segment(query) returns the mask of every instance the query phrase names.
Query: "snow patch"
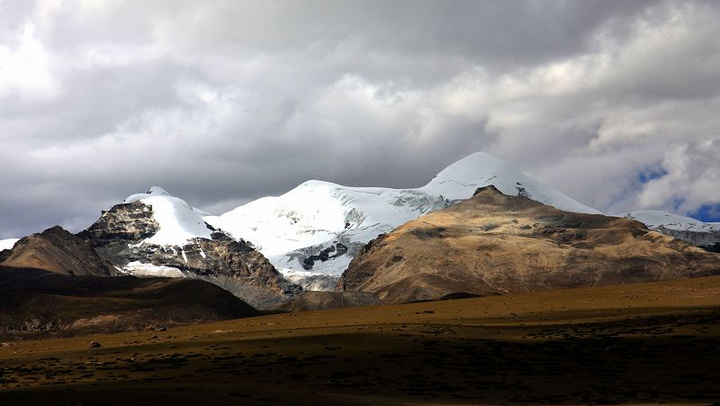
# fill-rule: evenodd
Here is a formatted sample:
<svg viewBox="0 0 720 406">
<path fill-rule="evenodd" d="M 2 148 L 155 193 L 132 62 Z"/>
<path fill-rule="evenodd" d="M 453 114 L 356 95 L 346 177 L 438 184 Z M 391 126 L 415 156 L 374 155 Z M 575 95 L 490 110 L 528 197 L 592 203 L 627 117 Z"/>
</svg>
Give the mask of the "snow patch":
<svg viewBox="0 0 720 406">
<path fill-rule="evenodd" d="M 173 196 L 162 188 L 157 186 L 153 186 L 145 193 L 140 193 L 131 195 L 127 197 L 124 201 L 126 203 L 130 203 L 148 198 L 148 197 L 159 196 Z"/>
<path fill-rule="evenodd" d="M 159 223 L 159 231 L 151 237 L 143 241 L 143 243 L 165 246 L 182 246 L 189 240 L 195 238 L 202 238 L 211 239 L 212 230 L 207 225 L 197 210 L 192 207 L 182 199 L 176 198 L 160 187 L 154 186 L 149 189 L 148 193 L 134 194 L 125 199 L 125 204 L 139 201 L 152 207 L 154 219 Z"/>
<path fill-rule="evenodd" d="M 134 261 L 129 263 L 124 267 L 123 272 L 138 276 L 170 277 L 174 278 L 186 276 L 178 269 L 173 267 L 156 265 L 145 263 L 138 261 Z"/>
<path fill-rule="evenodd" d="M 18 238 L 10 238 L 8 239 L 4 239 L 0 240 L 0 251 L 7 249 L 12 249 L 13 247 L 19 240 Z"/>
<path fill-rule="evenodd" d="M 315 180 L 305 182 L 281 196 L 261 198 L 219 216 L 207 216 L 202 219 L 213 226 L 252 243 L 276 268 L 297 271 L 292 278 L 300 278 L 305 271 L 302 263 L 295 258 L 316 254 L 317 247 L 328 247 L 339 241 L 349 247 L 365 244 L 380 234 L 389 232 L 408 221 L 435 210 L 447 207 L 454 202 L 470 198 L 479 187 L 494 185 L 505 194 L 525 196 L 567 211 L 587 213 L 600 213 L 525 175 L 501 160 L 481 152 L 469 156 L 449 166 L 423 187 L 415 189 L 397 189 L 374 187 L 351 187 Z M 340 276 L 347 268 L 355 252 L 351 250 L 347 254 L 325 261 L 315 261 L 311 272 L 331 276 Z"/>
<path fill-rule="evenodd" d="M 638 210 L 614 215 L 614 216 L 634 219 L 640 221 L 652 229 L 665 228 L 670 230 L 700 232 L 716 232 L 720 231 L 720 223 L 716 222 L 705 222 L 692 218 L 655 210 Z"/>
<path fill-rule="evenodd" d="M 589 207 L 536 180 L 529 177 L 504 161 L 483 152 L 476 152 L 444 169 L 426 185 L 419 189 L 428 193 L 442 195 L 452 200 L 464 200 L 470 198 L 478 188 L 493 185 L 500 191 L 507 195 L 521 195 L 562 210 L 581 213 L 602 214 L 597 210 Z"/>
</svg>

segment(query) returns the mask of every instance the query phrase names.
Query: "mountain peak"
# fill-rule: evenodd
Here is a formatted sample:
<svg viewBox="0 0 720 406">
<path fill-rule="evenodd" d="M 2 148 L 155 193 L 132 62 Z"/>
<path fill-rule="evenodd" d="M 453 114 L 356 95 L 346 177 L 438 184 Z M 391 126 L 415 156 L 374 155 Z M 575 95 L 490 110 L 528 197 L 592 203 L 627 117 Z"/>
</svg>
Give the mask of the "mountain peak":
<svg viewBox="0 0 720 406">
<path fill-rule="evenodd" d="M 465 157 L 445 168 L 420 190 L 430 193 L 438 194 L 453 201 L 465 200 L 471 197 L 478 188 L 493 185 L 499 191 L 507 195 L 515 195 L 529 198 L 570 212 L 599 214 L 600 212 L 575 200 L 556 190 L 526 175 L 503 160 L 483 152 L 476 152 Z"/>
<path fill-rule="evenodd" d="M 151 197 L 160 196 L 167 196 L 172 197 L 171 194 L 161 187 L 157 186 L 153 186 L 148 189 L 148 191 L 144 193 L 139 193 L 133 194 L 127 197 L 124 201 L 124 203 L 130 203 Z"/>
<path fill-rule="evenodd" d="M 203 238 L 210 239 L 212 231 L 201 217 L 207 214 L 192 207 L 182 199 L 175 197 L 159 186 L 153 186 L 145 193 L 139 193 L 128 196 L 123 203 L 141 202 L 151 207 L 153 211 L 153 218 L 159 223 L 160 229 L 155 235 L 145 241 L 149 243 L 160 245 L 177 245 L 181 246 L 188 240 L 194 238 Z"/>
</svg>

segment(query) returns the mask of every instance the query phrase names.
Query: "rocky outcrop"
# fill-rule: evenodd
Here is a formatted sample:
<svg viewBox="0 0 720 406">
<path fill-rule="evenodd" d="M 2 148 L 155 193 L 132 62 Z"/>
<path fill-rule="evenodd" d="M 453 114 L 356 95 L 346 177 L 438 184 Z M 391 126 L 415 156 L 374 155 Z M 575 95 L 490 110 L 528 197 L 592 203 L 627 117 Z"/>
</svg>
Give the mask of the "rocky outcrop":
<svg viewBox="0 0 720 406">
<path fill-rule="evenodd" d="M 661 226 L 656 227 L 651 227 L 651 229 L 684 241 L 688 243 L 705 249 L 714 252 L 718 252 L 718 248 L 720 248 L 720 231 L 715 230 L 705 231 L 681 230 Z"/>
<path fill-rule="evenodd" d="M 224 288 L 254 306 L 260 308 L 267 308 L 285 300 L 302 289 L 298 286 L 290 283 L 272 266 L 266 258 L 249 244 L 241 240 L 237 241 L 221 231 L 216 231 L 211 234 L 211 239 L 201 238 L 188 239 L 183 245 L 157 245 L 145 241 L 158 232 L 158 223 L 154 220 L 152 207 L 139 201 L 119 204 L 104 212 L 99 220 L 78 235 L 91 241 L 99 255 L 127 273 L 142 276 L 165 276 L 190 277 L 206 280 Z"/>
<path fill-rule="evenodd" d="M 431 213 L 407 223 L 367 244 L 363 253 L 355 258 L 338 283 L 337 291 L 375 292 L 383 303 L 398 303 L 419 300 L 429 300 L 460 292 L 481 295 L 600 285 L 621 284 L 720 274 L 720 255 L 710 253 L 681 241 L 647 229 L 644 224 L 634 220 L 601 215 L 566 212 L 520 196 L 506 196 L 491 186 L 479 189 L 473 198 L 449 208 Z"/>
<path fill-rule="evenodd" d="M 136 202 L 119 204 L 114 206 L 109 210 L 103 212 L 100 218 L 92 225 L 87 229 L 78 234 L 79 237 L 93 241 L 98 245 L 105 245 L 112 242 L 121 240 L 130 241 L 139 241 L 150 237 L 159 231 L 159 225 L 152 215 L 152 208 L 138 201 Z"/>
<path fill-rule="evenodd" d="M 338 282 L 339 276 L 335 276 L 319 274 L 304 273 L 300 271 L 295 271 L 293 272 L 285 272 L 284 277 L 289 281 L 302 287 L 303 291 L 318 291 L 329 292 L 334 290 Z"/>
<path fill-rule="evenodd" d="M 312 270 L 314 265 L 316 261 L 324 262 L 341 256 L 347 253 L 348 247 L 341 243 L 336 242 L 328 247 L 320 250 L 317 254 L 308 256 L 302 259 L 302 265 L 305 270 Z"/>
<path fill-rule="evenodd" d="M 77 276 L 81 275 L 112 276 L 118 274 L 117 269 L 109 262 L 98 255 L 94 249 L 93 244 L 72 234 L 58 226 L 56 226 L 37 234 L 33 234 L 18 241 L 11 251 L 5 251 L 1 264 L 8 267 L 29 268 L 41 269 L 56 273 Z"/>
<path fill-rule="evenodd" d="M 617 217 L 625 217 L 637 220 L 642 222 L 650 229 L 679 239 L 691 244 L 713 252 L 717 252 L 720 245 L 720 223 L 712 222 L 704 222 L 693 218 L 658 210 L 639 210 L 618 214 Z"/>
</svg>

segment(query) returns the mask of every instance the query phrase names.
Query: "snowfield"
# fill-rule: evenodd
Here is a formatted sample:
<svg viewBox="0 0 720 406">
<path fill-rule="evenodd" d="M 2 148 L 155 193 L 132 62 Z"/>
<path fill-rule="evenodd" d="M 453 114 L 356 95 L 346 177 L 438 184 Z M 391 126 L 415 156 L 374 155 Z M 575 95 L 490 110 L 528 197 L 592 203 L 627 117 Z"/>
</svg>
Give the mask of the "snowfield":
<svg viewBox="0 0 720 406">
<path fill-rule="evenodd" d="M 639 210 L 613 215 L 617 217 L 623 217 L 635 219 L 645 224 L 650 228 L 656 229 L 663 228 L 680 231 L 703 232 L 720 232 L 720 223 L 716 222 L 704 222 L 692 218 L 669 213 L 663 211 L 649 210 Z"/>
<path fill-rule="evenodd" d="M 542 183 L 526 175 L 504 161 L 482 152 L 478 152 L 470 155 L 443 170 L 425 186 L 417 190 L 430 194 L 441 195 L 453 201 L 467 199 L 472 196 L 477 188 L 492 185 L 506 195 L 523 195 L 532 199 L 566 211 L 582 213 L 601 214 L 598 210 L 585 205 Z"/>
<path fill-rule="evenodd" d="M 148 193 L 134 194 L 125 199 L 125 204 L 139 201 L 152 207 L 154 219 L 158 222 L 160 229 L 155 235 L 143 241 L 143 243 L 167 246 L 182 246 L 189 240 L 193 238 L 202 238 L 211 239 L 212 230 L 208 228 L 198 211 L 182 200 L 171 195 L 162 188 L 155 186 L 150 189 Z"/>
<path fill-rule="evenodd" d="M 134 261 L 127 264 L 122 271 L 122 272 L 131 274 L 137 276 L 169 277 L 185 277 L 185 275 L 177 268 L 166 266 L 161 266 Z"/>
<path fill-rule="evenodd" d="M 391 231 L 402 224 L 434 210 L 445 208 L 454 202 L 471 197 L 477 188 L 493 184 L 505 194 L 522 195 L 568 211 L 591 213 L 599 212 L 525 175 L 500 159 L 479 152 L 462 159 L 442 171 L 425 186 L 414 189 L 400 189 L 344 186 L 328 182 L 310 180 L 279 197 L 263 197 L 219 216 L 208 216 L 203 219 L 213 226 L 252 243 L 286 276 L 295 281 L 301 281 L 304 275 L 315 278 L 319 274 L 338 279 L 362 246 L 382 233 Z M 331 251 L 328 260 L 306 264 L 303 260 L 339 244 L 348 248 L 345 254 L 334 257 Z"/>
<path fill-rule="evenodd" d="M 16 238 L 10 238 L 8 239 L 4 239 L 0 240 L 0 251 L 7 249 L 12 249 L 14 245 L 20 239 Z"/>
</svg>

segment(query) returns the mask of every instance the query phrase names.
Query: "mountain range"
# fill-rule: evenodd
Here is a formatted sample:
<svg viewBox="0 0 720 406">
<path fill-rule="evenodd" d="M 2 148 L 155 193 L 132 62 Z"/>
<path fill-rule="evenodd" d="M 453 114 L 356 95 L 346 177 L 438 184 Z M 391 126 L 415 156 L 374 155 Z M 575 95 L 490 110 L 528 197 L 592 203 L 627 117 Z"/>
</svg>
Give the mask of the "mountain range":
<svg viewBox="0 0 720 406">
<path fill-rule="evenodd" d="M 326 296 L 316 296 L 317 301 L 339 303 L 369 303 L 368 295 L 336 297 L 344 289 L 337 281 L 360 280 L 345 274 L 354 258 L 369 251 L 368 245 L 401 226 L 429 214 L 455 210 L 457 204 L 472 197 L 477 190 L 491 186 L 502 195 L 549 206 L 567 213 L 593 216 L 601 213 L 526 175 L 499 159 L 479 151 L 444 169 L 424 186 L 410 189 L 397 189 L 373 187 L 350 187 L 317 180 L 307 181 L 281 196 L 260 198 L 216 217 L 155 186 L 144 193 L 133 194 L 104 212 L 96 222 L 78 234 L 76 244 L 90 246 L 102 261 L 96 264 L 82 249 L 71 250 L 79 256 L 72 259 L 57 259 L 64 243 L 52 240 L 62 233 L 56 229 L 34 243 L 26 238 L 19 240 L 3 240 L 4 247 L 14 246 L 12 251 L 0 249 L 0 261 L 5 265 L 53 270 L 58 267 L 84 274 L 184 277 L 203 279 L 218 285 L 258 308 L 274 307 L 295 297 L 302 291 L 326 291 Z M 642 221 L 648 228 L 712 250 L 720 241 L 720 224 L 703 222 L 662 212 L 636 211 L 616 215 Z"/>
<path fill-rule="evenodd" d="M 211 225 L 252 243 L 285 277 L 309 290 L 332 290 L 352 259 L 362 246 L 381 234 L 389 232 L 404 223 L 432 211 L 445 208 L 470 197 L 477 188 L 492 184 L 505 194 L 520 195 L 569 211 L 587 213 L 599 212 L 525 175 L 502 160 L 481 152 L 471 155 L 447 167 L 423 187 L 412 189 L 349 187 L 321 181 L 309 181 L 280 196 L 261 198 L 216 217 L 203 217 Z"/>
</svg>

